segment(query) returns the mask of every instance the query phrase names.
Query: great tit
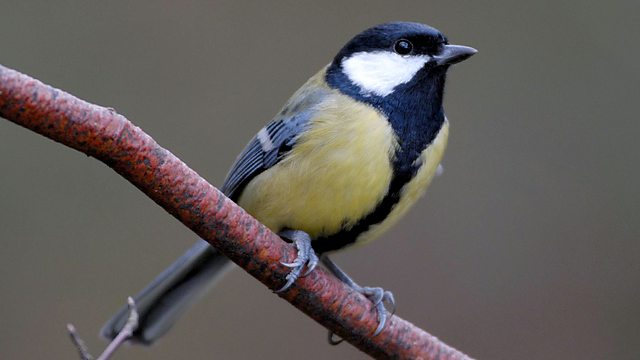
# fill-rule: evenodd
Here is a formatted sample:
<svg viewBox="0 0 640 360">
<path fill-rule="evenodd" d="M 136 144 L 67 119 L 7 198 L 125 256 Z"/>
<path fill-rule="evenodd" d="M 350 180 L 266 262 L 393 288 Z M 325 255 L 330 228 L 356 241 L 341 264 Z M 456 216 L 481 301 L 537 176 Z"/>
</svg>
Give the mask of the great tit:
<svg viewBox="0 0 640 360">
<path fill-rule="evenodd" d="M 340 279 L 372 300 L 377 307 L 379 324 L 374 333 L 382 331 L 387 315 L 384 302 L 394 305 L 393 294 L 380 288 L 360 287 L 328 259 L 327 253 L 370 242 L 398 221 L 425 191 L 441 161 L 447 142 L 449 128 L 443 107 L 443 95 L 446 73 L 450 66 L 466 59 L 477 52 L 471 47 L 451 45 L 441 32 L 431 26 L 409 22 L 393 22 L 374 26 L 355 36 L 337 54 L 331 63 L 324 67 L 297 90 L 271 122 L 259 131 L 235 161 L 221 189 L 229 197 L 272 230 L 296 245 L 298 259 L 286 265 L 292 269 L 282 290 L 289 288 L 297 278 L 313 270 L 319 260 Z M 135 297 L 140 317 L 140 323 L 131 340 L 150 345 L 165 333 L 186 308 L 202 296 L 228 268 L 230 261 L 201 239 Z M 104 326 L 101 334 L 112 339 L 125 323 L 128 311 L 125 307 Z"/>
</svg>

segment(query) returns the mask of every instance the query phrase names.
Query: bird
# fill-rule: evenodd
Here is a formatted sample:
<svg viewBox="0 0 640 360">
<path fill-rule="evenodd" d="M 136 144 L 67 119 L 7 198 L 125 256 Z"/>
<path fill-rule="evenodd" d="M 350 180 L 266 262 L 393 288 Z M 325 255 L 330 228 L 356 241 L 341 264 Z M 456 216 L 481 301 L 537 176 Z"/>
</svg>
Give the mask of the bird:
<svg viewBox="0 0 640 360">
<path fill-rule="evenodd" d="M 379 287 L 361 287 L 328 257 L 329 253 L 368 243 L 394 225 L 422 195 L 440 166 L 449 133 L 449 122 L 444 113 L 443 100 L 446 75 L 450 66 L 469 58 L 477 52 L 473 47 L 450 44 L 447 37 L 431 26 L 414 22 L 390 22 L 371 27 L 358 34 L 345 44 L 333 59 L 293 94 L 276 116 L 253 137 L 234 162 L 221 188 L 223 193 L 297 249 L 296 261 L 283 264 L 291 269 L 280 292 L 288 290 L 297 279 L 311 272 L 320 262 L 338 278 L 374 302 L 379 324 L 372 332 L 375 336 L 383 330 L 388 317 L 386 306 L 395 306 L 394 294 Z M 203 240 L 198 240 L 190 249 L 134 297 L 139 314 L 139 324 L 129 341 L 149 346 L 166 333 L 185 310 L 203 296 L 230 268 L 229 260 Z M 112 340 L 126 323 L 129 310 L 125 306 L 103 326 L 100 334 Z"/>
</svg>

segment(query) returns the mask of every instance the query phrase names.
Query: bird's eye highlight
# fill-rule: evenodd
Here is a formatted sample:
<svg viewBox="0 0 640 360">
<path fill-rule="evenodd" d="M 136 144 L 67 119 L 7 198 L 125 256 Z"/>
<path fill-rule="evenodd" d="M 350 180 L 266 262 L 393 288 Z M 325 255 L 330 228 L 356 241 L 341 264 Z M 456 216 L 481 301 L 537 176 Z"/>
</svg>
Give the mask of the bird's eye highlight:
<svg viewBox="0 0 640 360">
<path fill-rule="evenodd" d="M 413 44 L 409 41 L 405 39 L 401 39 L 397 41 L 396 41 L 394 45 L 394 50 L 397 54 L 402 55 L 406 55 L 412 52 L 413 48 Z"/>
</svg>

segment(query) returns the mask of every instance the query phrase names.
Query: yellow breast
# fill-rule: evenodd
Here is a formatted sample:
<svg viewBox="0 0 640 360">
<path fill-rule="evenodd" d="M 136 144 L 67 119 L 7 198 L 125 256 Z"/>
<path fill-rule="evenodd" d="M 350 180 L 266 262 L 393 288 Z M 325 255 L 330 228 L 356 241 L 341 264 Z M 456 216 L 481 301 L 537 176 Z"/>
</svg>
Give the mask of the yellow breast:
<svg viewBox="0 0 640 360">
<path fill-rule="evenodd" d="M 238 201 L 241 206 L 271 229 L 277 232 L 284 228 L 303 230 L 313 238 L 335 234 L 344 227 L 349 227 L 374 209 L 386 193 L 391 180 L 392 172 L 390 157 L 396 146 L 393 130 L 381 114 L 370 106 L 359 103 L 336 91 L 323 104 L 317 116 L 310 120 L 309 129 L 298 138 L 295 146 L 281 162 L 257 176 L 247 185 Z"/>
<path fill-rule="evenodd" d="M 399 201 L 384 221 L 376 225 L 371 226 L 369 230 L 359 236 L 356 243 L 357 245 L 364 244 L 376 238 L 395 224 L 424 193 L 436 172 L 437 167 L 441 161 L 447 144 L 449 128 L 448 122 L 445 118 L 443 125 L 433 141 L 422 153 L 418 160 L 422 165 L 413 179 L 402 188 L 401 196 Z"/>
</svg>

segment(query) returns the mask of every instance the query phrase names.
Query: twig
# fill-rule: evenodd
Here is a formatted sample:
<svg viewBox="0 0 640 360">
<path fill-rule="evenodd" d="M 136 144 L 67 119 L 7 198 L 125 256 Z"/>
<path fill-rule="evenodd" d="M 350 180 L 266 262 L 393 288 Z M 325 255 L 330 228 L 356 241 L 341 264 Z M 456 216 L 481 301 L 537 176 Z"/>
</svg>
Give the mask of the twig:
<svg viewBox="0 0 640 360">
<path fill-rule="evenodd" d="M 100 356 L 95 360 L 108 360 L 123 343 L 131 336 L 138 326 L 139 315 L 134 301 L 130 296 L 127 300 L 129 309 L 129 316 L 125 325 L 115 338 L 111 341 Z M 94 360 L 84 342 L 77 333 L 76 329 L 72 324 L 68 324 L 67 328 L 70 336 L 79 353 L 82 360 Z"/>
<path fill-rule="evenodd" d="M 152 138 L 115 111 L 88 103 L 13 70 L 0 66 L 0 116 L 52 139 L 101 160 L 137 187 L 167 211 L 253 276 L 271 289 L 280 289 L 289 270 L 279 262 L 291 262 L 295 257 L 295 249 L 251 217 L 167 150 L 159 146 Z M 448 346 L 423 330 L 397 316 L 392 317 L 383 331 L 375 337 L 371 335 L 377 324 L 377 314 L 370 301 L 329 274 L 323 269 L 317 269 L 309 275 L 297 281 L 293 287 L 279 295 L 334 333 L 375 358 L 430 359 L 469 359 L 466 355 Z"/>
<path fill-rule="evenodd" d="M 79 353 L 82 360 L 93 360 L 93 358 L 89 351 L 84 342 L 77 333 L 75 326 L 71 324 L 67 324 L 67 329 L 71 339 Z"/>
<path fill-rule="evenodd" d="M 138 326 L 138 321 L 139 317 L 135 303 L 132 297 L 128 297 L 129 316 L 124 327 L 122 329 L 106 348 L 103 353 L 99 356 L 97 360 L 105 360 L 109 359 L 114 352 L 118 349 L 121 344 L 127 340 L 131 336 Z"/>
</svg>

